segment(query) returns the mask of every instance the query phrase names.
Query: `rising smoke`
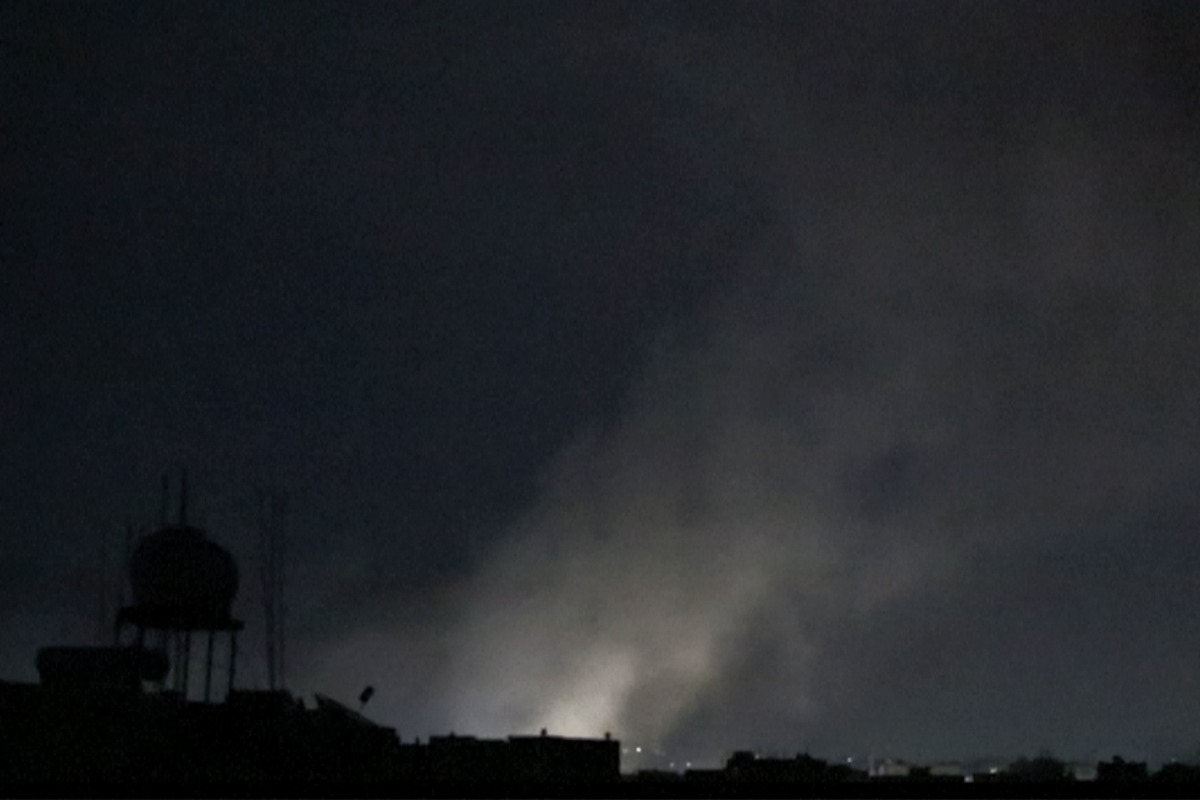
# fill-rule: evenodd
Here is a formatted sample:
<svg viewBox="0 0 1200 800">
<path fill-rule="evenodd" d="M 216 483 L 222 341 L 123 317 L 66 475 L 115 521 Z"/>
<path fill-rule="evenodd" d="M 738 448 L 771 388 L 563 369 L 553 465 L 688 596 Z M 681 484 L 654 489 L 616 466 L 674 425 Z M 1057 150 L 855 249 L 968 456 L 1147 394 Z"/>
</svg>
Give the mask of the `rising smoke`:
<svg viewBox="0 0 1200 800">
<path fill-rule="evenodd" d="M 343 644 L 346 653 L 374 641 L 407 642 L 394 663 L 416 657 L 445 702 L 406 697 L 461 732 L 497 735 L 523 730 L 594 736 L 607 731 L 650 749 L 715 763 L 734 746 L 946 756 L 1049 745 L 1069 754 L 1101 747 L 1188 746 L 1188 707 L 1161 699 L 1122 706 L 1151 657 L 1164 674 L 1179 675 L 1200 597 L 1185 593 L 1154 644 L 1137 633 L 1159 609 L 1107 563 L 1125 558 L 1132 575 L 1154 573 L 1190 523 L 1185 486 L 1196 473 L 1200 286 L 1188 260 L 1200 251 L 1195 146 L 1171 103 L 1144 100 L 1162 88 L 1133 51 L 1110 48 L 1114 30 L 1152 38 L 1123 17 L 1081 28 L 1059 9 L 1022 15 L 969 3 L 957 30 L 932 26 L 940 11 L 865 4 L 843 14 L 814 3 L 788 37 L 770 20 L 726 30 L 620 27 L 596 36 L 573 66 L 604 75 L 630 70 L 687 114 L 662 120 L 662 131 L 702 171 L 706 147 L 744 148 L 743 169 L 774 211 L 729 265 L 731 291 L 708 301 L 694 326 L 668 327 L 656 340 L 618 418 L 582 432 L 544 470 L 537 501 L 423 624 L 411 620 Z M 1007 60 L 1015 52 L 1044 59 L 1039 72 L 1026 75 Z"/>
<path fill-rule="evenodd" d="M 929 669 L 961 694 L 938 723 L 872 719 L 861 698 L 910 691 L 915 679 L 935 706 L 939 691 L 900 671 L 887 678 L 841 659 L 894 660 L 910 639 L 929 649 L 925 628 L 945 625 L 943 648 L 974 624 L 954 612 L 973 576 L 1019 563 L 1014 582 L 989 599 L 999 604 L 1019 591 L 1021 568 L 1045 582 L 1068 565 L 1038 565 L 1029 554 L 1050 540 L 1083 550 L 1110 517 L 1171 502 L 1175 476 L 1195 470 L 1196 426 L 1189 421 L 1199 390 L 1194 363 L 1200 289 L 1185 260 L 1199 242 L 1187 219 L 1200 197 L 1184 176 L 1194 150 L 1173 133 L 1170 117 L 1142 125 L 1096 111 L 1014 100 L 982 124 L 972 103 L 931 92 L 917 109 L 888 110 L 889 98 L 866 91 L 878 110 L 833 103 L 800 107 L 777 91 L 796 59 L 740 53 L 697 74 L 695 62 L 659 65 L 671 87 L 703 85 L 698 101 L 745 112 L 734 124 L 755 151 L 756 176 L 779 210 L 734 267 L 740 286 L 708 309 L 700 336 L 664 333 L 617 424 L 584 433 L 546 469 L 541 496 L 481 571 L 456 631 L 453 717 L 463 729 L 497 732 L 525 728 L 594 736 L 607 729 L 651 749 L 695 752 L 713 760 L 738 743 L 796 749 L 824 735 L 828 746 L 920 748 L 950 756 L 978 747 L 1090 746 L 1080 734 L 1009 719 L 1007 731 L 985 735 L 988 720 L 1005 720 L 1000 675 L 1023 664 L 1036 683 L 1042 645 L 1018 638 L 981 674 L 963 678 L 969 655 Z M 1027 623 L 1043 638 L 1075 618 L 1048 607 Z M 1108 53 L 1085 35 L 1070 58 L 1101 60 Z M 1012 696 L 1010 706 L 1036 702 L 1037 690 Z M 934 41 L 932 58 L 948 59 L 949 42 Z M 973 724 L 976 744 L 952 742 Z"/>
</svg>

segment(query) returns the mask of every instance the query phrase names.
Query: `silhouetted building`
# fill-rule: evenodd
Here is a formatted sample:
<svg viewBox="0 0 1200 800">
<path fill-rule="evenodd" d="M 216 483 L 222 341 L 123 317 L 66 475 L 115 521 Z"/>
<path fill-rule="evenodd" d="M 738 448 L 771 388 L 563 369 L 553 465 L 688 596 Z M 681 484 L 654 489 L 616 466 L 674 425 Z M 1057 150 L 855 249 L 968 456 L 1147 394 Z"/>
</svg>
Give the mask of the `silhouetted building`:
<svg viewBox="0 0 1200 800">
<path fill-rule="evenodd" d="M 1114 756 L 1111 761 L 1101 761 L 1096 766 L 1096 780 L 1100 782 L 1120 782 L 1143 781 L 1148 779 L 1149 775 L 1146 763 L 1126 761 L 1121 756 Z"/>
<path fill-rule="evenodd" d="M 568 738 L 548 735 L 544 729 L 539 736 L 510 736 L 508 740 L 514 779 L 524 782 L 591 782 L 616 780 L 619 776 L 620 764 L 620 743 L 607 736 L 603 739 Z"/>
<path fill-rule="evenodd" d="M 1035 782 L 1056 782 L 1073 780 L 1074 776 L 1065 763 L 1050 756 L 1044 755 L 1030 759 L 1022 757 L 1011 763 L 1005 772 L 1008 779 L 1020 781 Z"/>
<path fill-rule="evenodd" d="M 494 782 L 507 782 L 512 780 L 514 774 L 508 742 L 502 739 L 480 739 L 473 736 L 460 736 L 452 733 L 447 736 L 434 736 L 429 738 L 425 760 L 425 772 L 421 777 L 435 781 L 449 781 L 465 783 Z"/>
<path fill-rule="evenodd" d="M 1178 784 L 1192 784 L 1200 786 L 1200 765 L 1171 762 L 1164 765 L 1152 776 L 1152 780 L 1163 783 Z"/>
<path fill-rule="evenodd" d="M 826 761 L 802 753 L 791 759 L 777 758 L 761 758 L 748 751 L 737 751 L 726 762 L 725 773 L 729 780 L 759 783 L 799 783 L 838 782 L 865 778 L 866 774 L 844 765 L 832 766 Z"/>
</svg>

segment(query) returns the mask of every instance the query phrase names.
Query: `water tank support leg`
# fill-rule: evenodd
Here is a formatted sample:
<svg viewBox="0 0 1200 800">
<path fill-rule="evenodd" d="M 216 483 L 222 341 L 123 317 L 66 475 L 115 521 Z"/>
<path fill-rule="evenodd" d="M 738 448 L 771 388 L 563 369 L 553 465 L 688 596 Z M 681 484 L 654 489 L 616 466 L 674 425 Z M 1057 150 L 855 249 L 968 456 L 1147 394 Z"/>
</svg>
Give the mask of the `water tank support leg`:
<svg viewBox="0 0 1200 800">
<path fill-rule="evenodd" d="M 170 632 L 166 641 L 166 649 L 171 655 L 171 682 L 172 690 L 176 692 L 180 691 L 182 682 L 181 679 L 182 674 L 181 665 L 182 661 L 180 655 L 180 641 L 178 635 Z"/>
<path fill-rule="evenodd" d="M 183 634 L 182 651 L 182 684 L 183 682 L 182 691 L 183 697 L 186 701 L 189 693 L 190 683 L 190 660 L 191 632 L 190 630 Z"/>
<path fill-rule="evenodd" d="M 205 678 L 204 701 L 206 703 L 210 702 L 211 692 L 211 684 L 213 664 L 214 640 L 214 631 L 208 631 L 207 642 L 205 666 Z"/>
<path fill-rule="evenodd" d="M 236 631 L 230 631 L 230 653 L 228 675 L 228 693 L 232 693 L 234 684 L 236 666 L 237 644 L 237 636 Z"/>
</svg>

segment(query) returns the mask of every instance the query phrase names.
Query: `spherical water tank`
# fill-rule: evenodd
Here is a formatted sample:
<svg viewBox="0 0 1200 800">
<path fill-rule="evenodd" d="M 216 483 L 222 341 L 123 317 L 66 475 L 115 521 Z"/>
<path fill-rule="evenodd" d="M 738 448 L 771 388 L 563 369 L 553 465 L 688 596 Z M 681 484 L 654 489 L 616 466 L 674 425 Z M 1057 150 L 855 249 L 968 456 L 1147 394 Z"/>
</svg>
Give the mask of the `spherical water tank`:
<svg viewBox="0 0 1200 800">
<path fill-rule="evenodd" d="M 200 529 L 183 526 L 165 528 L 142 539 L 133 553 L 130 564 L 130 581 L 136 605 L 173 611 L 189 617 L 228 618 L 238 587 L 238 570 L 233 557 L 223 548 L 208 539 Z"/>
</svg>

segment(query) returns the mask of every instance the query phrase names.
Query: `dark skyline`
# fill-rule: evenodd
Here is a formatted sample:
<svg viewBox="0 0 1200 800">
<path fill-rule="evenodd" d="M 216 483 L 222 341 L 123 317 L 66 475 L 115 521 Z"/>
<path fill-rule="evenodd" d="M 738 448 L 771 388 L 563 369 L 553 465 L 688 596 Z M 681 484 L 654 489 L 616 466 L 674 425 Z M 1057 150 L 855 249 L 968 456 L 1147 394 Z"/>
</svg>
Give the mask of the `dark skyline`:
<svg viewBox="0 0 1200 800">
<path fill-rule="evenodd" d="M 1200 754 L 1200 546 L 1197 485 L 1200 478 L 1200 10 L 1188 2 L 629 3 L 125 4 L 9 4 L 1 12 L 6 113 L 0 231 L 0 482 L 2 676 L 31 678 L 36 647 L 95 636 L 97 555 L 104 530 L 114 559 L 126 522 L 154 523 L 162 471 L 188 467 L 195 519 L 241 560 L 247 682 L 265 682 L 254 554 L 255 490 L 273 487 L 289 498 L 289 684 L 349 700 L 373 683 L 372 715 L 408 737 L 444 732 L 604 734 L 715 764 L 736 747 L 933 758 L 1051 751 L 1157 759 Z"/>
</svg>

